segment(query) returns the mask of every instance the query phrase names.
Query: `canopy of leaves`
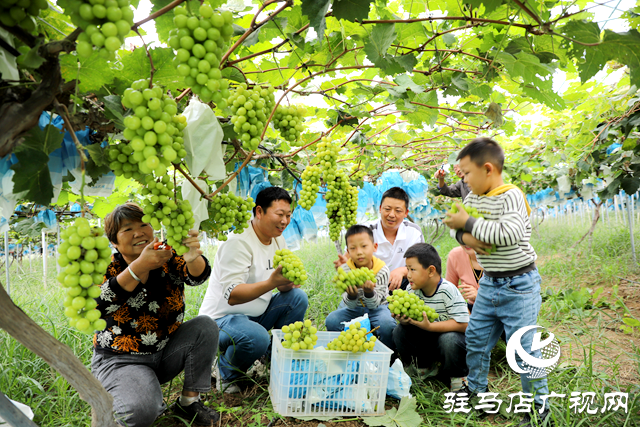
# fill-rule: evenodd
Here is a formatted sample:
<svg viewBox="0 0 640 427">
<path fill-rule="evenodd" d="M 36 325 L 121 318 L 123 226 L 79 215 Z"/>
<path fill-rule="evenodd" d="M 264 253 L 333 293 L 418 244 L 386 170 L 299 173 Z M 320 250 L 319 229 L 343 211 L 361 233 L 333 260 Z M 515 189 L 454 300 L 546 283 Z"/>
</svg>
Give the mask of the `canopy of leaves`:
<svg viewBox="0 0 640 427">
<path fill-rule="evenodd" d="M 322 132 L 329 133 L 342 146 L 340 167 L 358 166 L 373 180 L 389 168 L 417 170 L 427 174 L 470 140 L 479 135 L 495 137 L 514 153 L 512 159 L 522 159 L 533 153 L 526 162 L 516 163 L 510 177 L 533 190 L 543 179 L 545 166 L 599 157 L 591 152 L 600 145 L 591 143 L 601 120 L 626 114 L 635 92 L 628 89 L 640 87 L 640 42 L 635 13 L 625 14 L 630 30 L 622 32 L 601 29 L 584 2 L 562 1 L 516 3 L 497 0 L 474 0 L 464 3 L 447 0 L 395 0 L 374 2 L 370 0 L 277 0 L 240 8 L 236 2 L 212 1 L 212 6 L 233 11 L 237 30 L 221 68 L 233 87 L 240 82 L 277 87 L 277 104 L 307 104 L 306 130 L 298 147 L 284 140 L 269 126 L 261 149 L 252 155 L 279 176 L 285 166 L 299 174 L 312 157 L 310 151 Z M 174 52 L 165 45 L 174 15 L 170 10 L 154 19 L 161 45 L 120 50 L 113 61 L 106 61 L 95 55 L 79 62 L 74 52 L 60 53 L 60 68 L 64 81 L 76 81 L 76 92 L 68 103 L 82 107 L 81 98 L 92 97 L 103 103 L 105 116 L 119 127 L 126 112 L 114 106 L 114 95 L 121 95 L 134 80 L 149 77 L 153 60 L 154 82 L 177 94 L 187 89 L 173 66 Z M 16 167 L 16 190 L 27 191 L 27 199 L 44 201 L 50 193 L 50 184 L 37 173 L 38 181 L 20 182 L 26 174 L 43 172 L 45 149 L 26 148 L 43 161 Z M 623 67 L 625 75 L 615 90 L 619 97 L 618 103 L 596 102 L 592 99 L 611 90 L 591 80 L 600 70 Z M 68 16 L 48 12 L 43 17 L 50 25 L 42 30 L 46 42 L 60 40 L 75 29 Z M 249 154 L 238 148 L 233 132 L 225 126 L 227 171 Z M 565 73 L 571 89 L 559 93 L 552 81 L 559 71 Z M 533 111 L 542 120 L 550 119 L 544 127 L 518 121 Z M 638 125 L 629 114 L 622 130 L 633 137 Z M 154 13 L 169 4 L 169 0 L 153 0 Z M 230 112 L 213 106 L 224 124 Z M 598 137 L 597 142 L 604 144 L 615 134 L 609 131 L 606 138 Z M 631 190 L 634 185 L 620 177 L 619 184 Z M 575 121 L 577 108 L 587 116 Z M 186 95 L 178 106 L 185 107 L 190 95 Z M 197 2 L 189 2 L 191 10 L 197 10 Z M 595 162 L 587 174 L 594 174 Z"/>
</svg>

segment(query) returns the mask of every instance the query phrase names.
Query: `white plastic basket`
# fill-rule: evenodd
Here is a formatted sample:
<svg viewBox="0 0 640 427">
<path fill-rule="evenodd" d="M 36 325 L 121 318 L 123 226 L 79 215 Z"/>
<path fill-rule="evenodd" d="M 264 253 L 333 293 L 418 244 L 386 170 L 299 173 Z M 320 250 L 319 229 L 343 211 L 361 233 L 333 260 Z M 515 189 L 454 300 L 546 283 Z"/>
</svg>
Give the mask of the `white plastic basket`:
<svg viewBox="0 0 640 427">
<path fill-rule="evenodd" d="M 332 340 L 339 336 L 339 332 L 317 332 L 318 339 L 316 349 L 293 351 L 282 346 L 283 332 L 279 330 L 272 330 L 273 338 L 269 392 L 274 410 L 284 416 L 340 416 L 347 415 L 368 416 L 383 415 L 385 411 L 385 403 L 390 361 L 392 351 L 378 340 L 373 351 L 355 353 L 344 351 L 319 350 L 318 347 L 325 347 Z"/>
</svg>

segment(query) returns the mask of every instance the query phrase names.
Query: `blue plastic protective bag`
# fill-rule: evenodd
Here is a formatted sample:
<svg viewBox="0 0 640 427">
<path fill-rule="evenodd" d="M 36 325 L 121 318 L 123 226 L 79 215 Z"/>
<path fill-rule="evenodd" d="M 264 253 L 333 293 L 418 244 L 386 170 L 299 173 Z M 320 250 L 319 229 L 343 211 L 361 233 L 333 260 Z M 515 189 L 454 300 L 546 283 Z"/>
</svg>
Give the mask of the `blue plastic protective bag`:
<svg viewBox="0 0 640 427">
<path fill-rule="evenodd" d="M 408 374 L 404 371 L 403 365 L 399 357 L 391 366 L 389 372 L 386 394 L 397 399 L 401 399 L 404 397 L 411 397 L 410 390 L 412 383 L 411 379 Z"/>
<path fill-rule="evenodd" d="M 300 234 L 302 239 L 307 242 L 315 242 L 317 239 L 318 228 L 315 222 L 314 216 L 311 212 L 304 209 L 297 205 L 292 215 L 292 222 L 295 220 Z"/>
<path fill-rule="evenodd" d="M 292 216 L 291 221 L 282 234 L 285 239 L 287 246 L 288 250 L 294 251 L 299 250 L 301 246 L 302 236 L 298 225 L 298 221 Z"/>
</svg>

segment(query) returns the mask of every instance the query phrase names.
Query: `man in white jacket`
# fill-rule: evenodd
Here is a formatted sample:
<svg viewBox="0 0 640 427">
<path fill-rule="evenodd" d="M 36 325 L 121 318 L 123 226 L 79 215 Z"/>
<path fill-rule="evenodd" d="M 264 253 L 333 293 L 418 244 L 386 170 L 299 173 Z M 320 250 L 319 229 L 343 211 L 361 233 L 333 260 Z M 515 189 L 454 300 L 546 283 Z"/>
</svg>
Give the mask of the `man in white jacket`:
<svg viewBox="0 0 640 427">
<path fill-rule="evenodd" d="M 229 239 L 221 244 L 216 255 L 208 288 L 198 315 L 208 315 L 216 321 L 220 329 L 219 347 L 222 354 L 219 359 L 218 388 L 228 393 L 239 392 L 240 388 L 234 381 L 243 377 L 248 368 L 267 352 L 271 340 L 268 330 L 303 320 L 308 306 L 307 294 L 282 275 L 280 267 L 273 269 L 273 260 L 276 250 L 286 248 L 283 232 L 291 221 L 291 197 L 283 188 L 269 187 L 257 194 L 253 220 L 242 234 L 230 234 Z"/>
</svg>

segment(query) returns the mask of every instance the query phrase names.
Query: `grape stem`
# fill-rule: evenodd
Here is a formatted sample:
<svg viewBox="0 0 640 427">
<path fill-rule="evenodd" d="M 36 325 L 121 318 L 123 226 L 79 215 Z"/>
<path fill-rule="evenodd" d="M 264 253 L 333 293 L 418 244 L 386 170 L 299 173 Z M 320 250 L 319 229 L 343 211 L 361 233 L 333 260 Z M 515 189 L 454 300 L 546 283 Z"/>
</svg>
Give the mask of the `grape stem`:
<svg viewBox="0 0 640 427">
<path fill-rule="evenodd" d="M 274 3 L 280 2 L 283 0 L 267 0 L 255 14 L 248 29 L 229 49 L 222 58 L 220 62 L 220 68 L 222 69 L 224 64 L 226 63 L 230 55 L 255 31 L 274 18 L 285 9 L 293 5 L 293 0 L 286 0 L 284 5 L 277 9 L 262 21 L 260 23 L 256 23 L 256 18 L 265 8 Z"/>
<path fill-rule="evenodd" d="M 379 326 L 377 326 L 366 333 L 365 336 L 375 331 L 381 327 Z"/>
<path fill-rule="evenodd" d="M 185 1 L 186 0 L 175 0 L 166 6 L 153 13 L 147 17 L 133 24 L 134 25 L 130 28 L 137 33 L 137 28 L 145 23 L 158 17 L 166 13 Z"/>
<path fill-rule="evenodd" d="M 244 161 L 235 172 L 230 175 L 228 179 L 223 182 L 224 183 L 212 193 L 208 195 L 209 200 L 219 193 L 222 189 L 226 187 L 239 173 L 249 162 L 252 158 L 253 152 L 254 154 L 255 150 L 252 150 L 247 156 Z"/>
<path fill-rule="evenodd" d="M 211 200 L 212 196 L 213 195 L 209 195 L 203 191 L 188 173 L 178 164 L 178 165 L 174 164 L 175 170 L 179 171 L 196 189 L 205 199 L 210 200 Z M 174 190 L 175 188 L 175 173 L 174 175 Z M 176 194 L 176 198 L 177 200 L 177 196 Z"/>
<path fill-rule="evenodd" d="M 71 136 L 75 146 L 79 154 L 81 162 L 81 183 L 80 192 L 82 209 L 81 212 L 81 216 L 84 217 L 86 209 L 86 205 L 84 197 L 85 175 L 85 163 L 89 160 L 84 152 L 84 146 L 80 143 L 70 122 L 69 117 L 69 113 L 66 107 L 55 98 L 54 97 L 53 103 L 60 116 L 62 117 L 66 127 Z"/>
<path fill-rule="evenodd" d="M 152 58 L 148 49 L 147 45 L 138 29 L 132 27 L 133 31 L 137 33 L 141 40 L 144 46 L 145 50 L 146 53 L 150 63 L 150 71 L 149 88 L 153 88 L 153 76 L 156 70 L 154 66 Z"/>
</svg>

